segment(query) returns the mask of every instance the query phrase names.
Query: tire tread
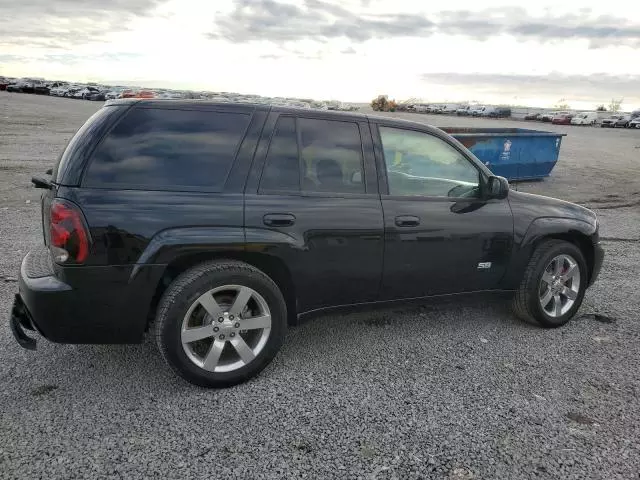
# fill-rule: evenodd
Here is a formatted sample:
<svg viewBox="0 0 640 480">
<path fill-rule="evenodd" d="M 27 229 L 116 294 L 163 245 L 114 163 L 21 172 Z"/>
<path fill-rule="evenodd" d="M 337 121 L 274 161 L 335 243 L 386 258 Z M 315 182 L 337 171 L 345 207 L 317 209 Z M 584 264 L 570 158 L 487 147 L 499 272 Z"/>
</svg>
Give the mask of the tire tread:
<svg viewBox="0 0 640 480">
<path fill-rule="evenodd" d="M 529 261 L 526 268 L 521 282 L 514 297 L 512 307 L 516 316 L 527 322 L 545 326 L 537 318 L 535 314 L 530 307 L 530 299 L 531 289 L 535 288 L 537 292 L 537 284 L 535 276 L 536 267 L 539 263 L 541 258 L 545 256 L 548 252 L 557 246 L 568 243 L 562 240 L 551 239 L 545 241 L 536 248 Z"/>
</svg>

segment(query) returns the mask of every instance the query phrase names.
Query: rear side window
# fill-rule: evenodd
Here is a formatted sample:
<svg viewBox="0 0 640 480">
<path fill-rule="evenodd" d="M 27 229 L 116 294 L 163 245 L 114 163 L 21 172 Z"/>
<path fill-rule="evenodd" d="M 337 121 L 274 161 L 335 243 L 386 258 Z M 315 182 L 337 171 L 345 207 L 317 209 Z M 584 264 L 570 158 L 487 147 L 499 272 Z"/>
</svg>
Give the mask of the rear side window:
<svg viewBox="0 0 640 480">
<path fill-rule="evenodd" d="M 96 150 L 85 177 L 85 185 L 100 187 L 142 188 L 165 190 L 218 190 L 222 188 L 232 165 L 238 147 L 243 137 L 250 120 L 250 115 L 239 113 L 138 108 L 133 110 L 113 129 Z"/>
<path fill-rule="evenodd" d="M 360 132 L 357 123 L 317 119 L 284 117 L 279 118 L 269 147 L 260 185 L 260 191 L 314 192 L 337 193 L 364 193 L 363 159 Z"/>
<path fill-rule="evenodd" d="M 275 131 L 270 144 L 265 165 L 262 176 L 261 183 L 261 189 L 268 190 L 295 191 L 300 191 L 300 167 L 296 133 L 296 127 L 295 118 L 291 117 L 280 117 L 276 125 Z"/>
</svg>

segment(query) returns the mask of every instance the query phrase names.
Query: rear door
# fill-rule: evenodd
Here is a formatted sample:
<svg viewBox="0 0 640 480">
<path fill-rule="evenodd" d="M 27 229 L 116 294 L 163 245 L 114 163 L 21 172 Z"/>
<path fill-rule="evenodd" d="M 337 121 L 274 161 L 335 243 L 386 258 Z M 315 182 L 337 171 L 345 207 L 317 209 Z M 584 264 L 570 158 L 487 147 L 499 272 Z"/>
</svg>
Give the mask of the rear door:
<svg viewBox="0 0 640 480">
<path fill-rule="evenodd" d="M 385 250 L 382 295 L 385 299 L 408 298 L 482 290 L 495 288 L 506 270 L 512 244 L 513 222 L 511 211 L 507 200 L 483 200 L 481 193 L 485 175 L 460 147 L 441 136 L 432 133 L 378 124 L 373 127 L 379 170 L 382 175 L 381 197 L 385 219 Z"/>
<path fill-rule="evenodd" d="M 248 251 L 267 253 L 291 271 L 300 313 L 326 307 L 374 301 L 378 299 L 382 270 L 383 248 L 383 217 L 376 179 L 372 140 L 366 119 L 355 116 L 338 117 L 315 112 L 275 111 L 268 118 L 259 144 L 245 192 L 245 226 Z"/>
</svg>

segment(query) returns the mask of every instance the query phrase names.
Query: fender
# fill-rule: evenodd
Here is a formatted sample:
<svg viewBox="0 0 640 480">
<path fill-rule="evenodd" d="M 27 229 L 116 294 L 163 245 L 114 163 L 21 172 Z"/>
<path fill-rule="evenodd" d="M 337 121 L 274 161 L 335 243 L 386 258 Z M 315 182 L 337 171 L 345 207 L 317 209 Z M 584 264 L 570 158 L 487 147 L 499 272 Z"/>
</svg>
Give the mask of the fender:
<svg viewBox="0 0 640 480">
<path fill-rule="evenodd" d="M 242 227 L 183 227 L 161 231 L 153 237 L 136 262 L 130 276 L 130 282 L 138 275 L 143 267 L 153 265 L 165 266 L 182 256 L 200 253 L 231 252 L 246 252 L 261 253 L 279 256 L 288 248 L 303 248 L 302 244 L 297 246 L 294 237 L 274 230 L 252 228 L 246 230 Z"/>
<path fill-rule="evenodd" d="M 521 281 L 524 271 L 535 248 L 544 239 L 550 237 L 557 237 L 588 238 L 593 245 L 598 244 L 598 229 L 596 224 L 589 221 L 577 218 L 546 216 L 548 217 L 539 217 L 530 222 L 526 230 L 516 228 L 514 232 L 514 246 L 511 257 L 509 270 L 502 281 L 502 288 L 509 289 L 516 289 Z"/>
<path fill-rule="evenodd" d="M 244 251 L 245 236 L 243 227 L 181 227 L 161 231 L 153 237 L 136 262 L 130 276 L 130 282 L 138 275 L 143 267 L 151 265 L 166 265 L 186 254 L 203 253 L 209 253 L 219 251 Z"/>
</svg>

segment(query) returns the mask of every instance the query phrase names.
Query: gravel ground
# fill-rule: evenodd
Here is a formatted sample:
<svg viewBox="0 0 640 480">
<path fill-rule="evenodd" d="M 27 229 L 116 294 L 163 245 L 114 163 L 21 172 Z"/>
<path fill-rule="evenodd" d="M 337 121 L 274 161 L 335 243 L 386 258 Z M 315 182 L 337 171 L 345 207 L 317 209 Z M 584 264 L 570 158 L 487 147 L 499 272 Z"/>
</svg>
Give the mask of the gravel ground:
<svg viewBox="0 0 640 480">
<path fill-rule="evenodd" d="M 40 342 L 37 352 L 24 351 L 12 339 L 4 313 L 0 319 L 0 478 L 334 478 L 401 479 L 409 478 L 484 479 L 638 479 L 640 468 L 640 323 L 637 276 L 640 271 L 640 131 L 543 126 L 567 132 L 559 164 L 548 181 L 519 184 L 519 189 L 549 194 L 595 207 L 600 215 L 607 254 L 600 280 L 588 292 L 579 317 L 559 330 L 542 330 L 515 320 L 503 302 L 468 300 L 368 313 L 326 316 L 291 330 L 279 356 L 258 378 L 236 388 L 214 391 L 193 387 L 170 374 L 150 340 L 139 346 L 73 346 Z M 101 105 L 95 103 L 0 92 L 0 312 L 8 312 L 15 291 L 18 265 L 26 250 L 42 241 L 37 191 L 29 186 L 29 177 L 49 168 L 74 130 Z M 413 116 L 439 125 L 487 124 L 487 120 Z M 522 122 L 491 121 L 491 125 L 522 126 Z"/>
</svg>

